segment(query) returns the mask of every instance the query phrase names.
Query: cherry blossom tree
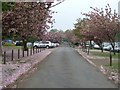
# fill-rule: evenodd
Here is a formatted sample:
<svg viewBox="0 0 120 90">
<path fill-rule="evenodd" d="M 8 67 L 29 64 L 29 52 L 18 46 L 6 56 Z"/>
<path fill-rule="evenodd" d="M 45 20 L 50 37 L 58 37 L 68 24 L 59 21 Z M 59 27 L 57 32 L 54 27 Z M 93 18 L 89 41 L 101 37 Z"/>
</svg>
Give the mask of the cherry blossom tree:
<svg viewBox="0 0 120 90">
<path fill-rule="evenodd" d="M 53 29 L 48 32 L 45 32 L 47 33 L 43 36 L 43 40 L 48 40 L 52 42 L 55 42 L 60 43 L 62 39 L 62 35 L 60 31 L 56 29 Z"/>
<path fill-rule="evenodd" d="M 41 39 L 45 32 L 51 27 L 52 27 L 54 20 L 54 18 L 52 21 L 52 14 L 54 13 L 51 9 L 51 8 L 56 6 L 65 1 L 66 0 L 56 0 L 57 2 L 53 4 L 54 0 L 46 0 L 46 2 L 14 2 L 16 3 L 6 2 L 2 3 L 4 8 L 2 8 L 3 10 L 4 11 L 8 10 L 6 11 L 8 12 L 3 12 L 2 15 L 3 17 L 2 18 L 3 22 L 2 23 L 4 27 L 2 27 L 3 31 L 3 35 L 6 36 L 10 35 L 11 36 L 18 35 L 18 37 L 20 37 L 23 41 L 24 46 L 24 50 L 27 50 L 26 43 L 27 38 L 30 36 L 39 37 L 37 38 Z"/>
<path fill-rule="evenodd" d="M 112 47 L 114 51 L 115 42 L 114 44 L 115 40 L 116 42 L 115 37 L 120 31 L 117 26 L 118 22 L 118 16 L 115 10 L 113 12 L 112 10 L 109 5 L 109 4 L 104 8 L 106 9 L 101 8 L 101 9 L 90 7 L 94 10 L 86 14 L 85 12 L 83 15 L 87 16 L 88 20 L 89 18 L 89 24 L 88 22 L 90 33 L 90 34 L 94 35 L 94 41 L 102 43 L 104 41 L 110 42 L 112 46 Z"/>
<path fill-rule="evenodd" d="M 24 46 L 24 50 L 27 50 L 26 43 L 27 43 L 26 41 L 28 36 L 32 35 L 33 36 L 38 36 L 40 39 L 40 37 L 46 30 L 50 28 L 51 27 L 47 24 L 53 24 L 51 18 L 53 17 L 51 16 L 53 12 L 50 11 L 52 10 L 49 10 L 51 3 L 44 3 L 28 2 L 30 3 L 26 2 L 18 2 L 20 3 L 15 3 L 14 7 L 9 11 L 8 12 L 4 12 L 3 15 L 2 19 L 3 21 L 2 20 L 3 28 L 2 26 L 3 33 L 4 35 L 13 34 L 13 33 L 18 35 L 19 36 L 20 36 L 23 41 Z"/>
</svg>

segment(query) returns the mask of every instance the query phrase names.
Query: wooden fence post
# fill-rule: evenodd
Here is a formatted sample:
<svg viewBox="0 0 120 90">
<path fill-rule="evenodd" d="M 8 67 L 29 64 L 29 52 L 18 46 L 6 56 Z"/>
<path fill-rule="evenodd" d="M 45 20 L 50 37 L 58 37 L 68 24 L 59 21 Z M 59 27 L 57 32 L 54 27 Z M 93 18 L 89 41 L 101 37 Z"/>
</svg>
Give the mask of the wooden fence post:
<svg viewBox="0 0 120 90">
<path fill-rule="evenodd" d="M 20 49 L 18 49 L 18 60 L 20 57 Z"/>
<path fill-rule="evenodd" d="M 22 54 L 24 58 L 24 50 L 22 50 Z"/>
<path fill-rule="evenodd" d="M 13 56 L 14 52 L 12 49 L 12 54 L 11 58 L 12 62 L 13 60 L 14 54 Z"/>
<path fill-rule="evenodd" d="M 30 55 L 32 55 L 32 47 L 30 50 Z"/>
<path fill-rule="evenodd" d="M 3 57 L 3 64 L 6 64 L 6 52 L 4 52 Z"/>
<path fill-rule="evenodd" d="M 29 56 L 29 48 L 27 51 L 27 56 Z"/>
</svg>

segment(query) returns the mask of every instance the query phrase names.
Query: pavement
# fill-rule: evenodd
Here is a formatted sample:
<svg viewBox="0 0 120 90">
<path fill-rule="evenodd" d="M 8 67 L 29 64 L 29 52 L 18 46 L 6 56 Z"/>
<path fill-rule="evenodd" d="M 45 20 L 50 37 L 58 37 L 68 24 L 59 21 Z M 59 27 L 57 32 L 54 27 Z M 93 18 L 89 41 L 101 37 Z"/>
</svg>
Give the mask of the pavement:
<svg viewBox="0 0 120 90">
<path fill-rule="evenodd" d="M 21 82 L 17 83 L 16 86 L 18 88 L 118 88 L 111 81 L 107 79 L 107 77 L 100 72 L 100 70 L 89 63 L 74 49 L 66 45 L 66 46 L 63 45 L 55 50 L 47 57 L 41 62 L 37 68 L 37 70 L 32 74 L 26 78 L 26 77 L 21 80 Z"/>
</svg>

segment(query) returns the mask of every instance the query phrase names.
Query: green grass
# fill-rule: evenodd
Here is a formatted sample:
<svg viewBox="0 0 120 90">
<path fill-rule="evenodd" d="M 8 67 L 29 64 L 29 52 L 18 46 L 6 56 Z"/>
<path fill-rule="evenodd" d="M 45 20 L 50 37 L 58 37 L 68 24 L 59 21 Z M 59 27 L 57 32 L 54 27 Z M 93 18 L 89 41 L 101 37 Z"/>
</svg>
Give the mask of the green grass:
<svg viewBox="0 0 120 90">
<path fill-rule="evenodd" d="M 5 43 L 4 46 L 16 46 L 14 44 L 10 43 Z"/>
<path fill-rule="evenodd" d="M 90 51 L 91 54 L 96 56 L 103 57 L 110 57 L 110 53 L 106 51 L 102 52 L 99 50 L 94 50 Z M 119 55 L 120 57 L 120 53 L 116 53 L 115 56 L 112 51 L 112 57 L 117 59 L 118 57 Z"/>
<path fill-rule="evenodd" d="M 110 69 L 119 70 L 120 70 L 120 61 L 119 63 L 117 62 L 113 62 L 111 67 L 109 64 L 105 65 L 106 66 L 110 68 Z"/>
<path fill-rule="evenodd" d="M 2 47 L 8 48 L 17 49 L 21 49 L 23 47 L 21 46 L 4 46 Z"/>
<path fill-rule="evenodd" d="M 15 49 L 22 49 L 24 47 L 22 46 L 3 46 L 3 47 Z M 32 47 L 27 47 L 30 48 Z"/>
<path fill-rule="evenodd" d="M 101 52 L 101 50 L 97 50 L 94 49 L 90 50 L 90 53 L 95 56 L 102 57 L 104 57 L 109 58 L 110 56 L 110 55 L 109 51 L 107 51 Z M 105 66 L 109 68 L 109 69 L 113 71 L 117 71 L 117 73 L 119 69 L 120 71 L 120 61 L 118 64 L 118 60 L 113 60 L 112 62 L 112 66 L 110 66 L 110 63 L 106 64 Z M 112 56 L 114 59 L 118 59 L 118 56 L 120 59 L 120 53 L 116 53 L 116 55 L 113 54 L 113 52 L 112 52 Z"/>
</svg>

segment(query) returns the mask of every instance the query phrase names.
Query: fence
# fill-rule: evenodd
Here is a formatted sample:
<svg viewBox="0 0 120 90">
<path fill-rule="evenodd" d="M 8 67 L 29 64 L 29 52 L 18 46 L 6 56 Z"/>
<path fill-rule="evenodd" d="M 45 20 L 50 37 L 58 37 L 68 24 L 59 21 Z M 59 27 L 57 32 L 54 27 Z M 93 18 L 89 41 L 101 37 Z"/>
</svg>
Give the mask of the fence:
<svg viewBox="0 0 120 90">
<path fill-rule="evenodd" d="M 32 56 L 33 55 L 42 51 L 42 50 L 46 50 L 45 49 L 39 48 L 30 48 L 26 51 L 25 51 L 22 49 L 13 49 L 8 51 L 4 51 L 3 54 L 2 58 L 3 64 L 6 64 L 6 62 L 17 60 L 22 59 L 24 57 Z"/>
</svg>

